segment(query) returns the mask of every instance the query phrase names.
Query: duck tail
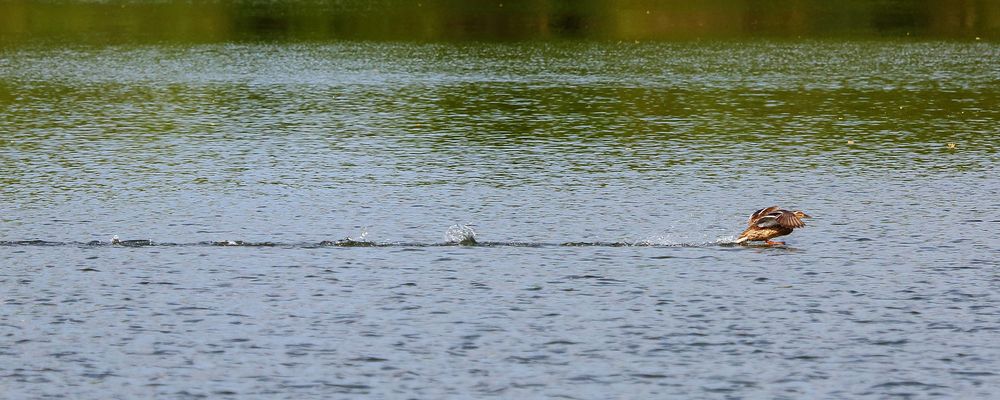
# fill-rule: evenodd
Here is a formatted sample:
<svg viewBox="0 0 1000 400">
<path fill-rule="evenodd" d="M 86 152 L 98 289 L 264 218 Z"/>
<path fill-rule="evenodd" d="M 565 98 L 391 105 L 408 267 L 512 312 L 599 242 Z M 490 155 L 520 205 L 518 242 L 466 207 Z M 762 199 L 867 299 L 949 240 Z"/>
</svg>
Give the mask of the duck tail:
<svg viewBox="0 0 1000 400">
<path fill-rule="evenodd" d="M 752 230 L 748 229 L 744 231 L 743 231 L 734 242 L 735 243 L 743 243 L 749 240 L 750 238 L 748 234 L 748 233 Z"/>
</svg>

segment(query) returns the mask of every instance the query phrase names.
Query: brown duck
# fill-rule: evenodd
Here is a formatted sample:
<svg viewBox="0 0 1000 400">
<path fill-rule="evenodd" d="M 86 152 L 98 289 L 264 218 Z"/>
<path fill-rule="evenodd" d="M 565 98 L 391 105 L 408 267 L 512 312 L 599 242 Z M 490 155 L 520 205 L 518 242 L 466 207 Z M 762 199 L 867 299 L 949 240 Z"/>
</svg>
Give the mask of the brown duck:
<svg viewBox="0 0 1000 400">
<path fill-rule="evenodd" d="M 736 239 L 735 243 L 743 243 L 749 241 L 765 241 L 766 245 L 784 244 L 784 242 L 776 242 L 770 240 L 774 238 L 790 234 L 796 228 L 800 228 L 806 226 L 802 219 L 812 217 L 800 211 L 792 211 L 781 209 L 777 206 L 772 206 L 756 211 L 749 219 L 748 223 L 749 227 Z"/>
</svg>

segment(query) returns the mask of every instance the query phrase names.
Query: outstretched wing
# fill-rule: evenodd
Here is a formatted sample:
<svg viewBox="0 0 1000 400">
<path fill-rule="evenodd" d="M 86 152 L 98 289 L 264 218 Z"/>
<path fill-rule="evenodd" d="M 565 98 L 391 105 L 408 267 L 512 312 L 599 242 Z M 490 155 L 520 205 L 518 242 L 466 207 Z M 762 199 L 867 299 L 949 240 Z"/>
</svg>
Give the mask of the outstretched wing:
<svg viewBox="0 0 1000 400">
<path fill-rule="evenodd" d="M 776 219 L 778 224 L 784 227 L 789 228 L 800 228 L 805 226 L 805 223 L 797 216 L 793 212 L 785 210 L 780 210 L 780 215 L 778 215 Z"/>
<path fill-rule="evenodd" d="M 786 210 L 774 210 L 758 217 L 752 221 L 751 225 L 760 228 L 782 227 L 790 229 L 805 227 L 805 223 L 797 216 L 793 212 Z"/>
<path fill-rule="evenodd" d="M 779 208 L 778 206 L 772 206 L 758 210 L 752 214 L 748 221 L 748 227 L 756 224 L 757 220 L 771 213 Z"/>
</svg>

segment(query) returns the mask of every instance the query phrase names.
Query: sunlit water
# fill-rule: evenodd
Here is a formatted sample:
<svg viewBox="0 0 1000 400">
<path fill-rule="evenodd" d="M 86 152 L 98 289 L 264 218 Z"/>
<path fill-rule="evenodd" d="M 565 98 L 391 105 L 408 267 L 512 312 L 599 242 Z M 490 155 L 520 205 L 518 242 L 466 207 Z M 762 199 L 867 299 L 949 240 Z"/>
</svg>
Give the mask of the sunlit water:
<svg viewBox="0 0 1000 400">
<path fill-rule="evenodd" d="M 548 397 L 585 398 L 699 398 L 990 397 L 1000 390 L 1000 163 L 1000 46 L 991 43 L 758 41 L 666 43 L 392 44 L 378 43 L 84 47 L 24 47 L 0 52 L 0 285 L 5 296 L 0 315 L 0 387 L 10 399 L 66 395 L 76 398 L 339 398 Z M 779 248 L 731 246 L 752 211 L 775 203 L 814 215 Z"/>
</svg>

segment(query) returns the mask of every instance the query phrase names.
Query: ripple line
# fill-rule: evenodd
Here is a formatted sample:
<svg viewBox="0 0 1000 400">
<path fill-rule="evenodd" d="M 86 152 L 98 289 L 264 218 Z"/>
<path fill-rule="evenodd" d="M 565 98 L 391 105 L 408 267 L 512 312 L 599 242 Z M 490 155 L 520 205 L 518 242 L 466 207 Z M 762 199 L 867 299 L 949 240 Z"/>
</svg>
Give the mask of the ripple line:
<svg viewBox="0 0 1000 400">
<path fill-rule="evenodd" d="M 740 247 L 734 243 L 695 243 L 661 244 L 646 242 L 562 242 L 558 243 L 540 242 L 496 241 L 424 242 L 378 242 L 349 239 L 332 241 L 326 240 L 318 242 L 290 242 L 286 243 L 269 241 L 259 242 L 236 240 L 214 241 L 205 241 L 186 243 L 159 242 L 148 239 L 139 239 L 121 240 L 117 239 L 110 241 L 68 241 L 24 240 L 0 241 L 0 247 L 17 247 L 21 246 L 32 247 L 106 247 L 110 248 L 121 247 L 263 247 L 298 248 L 349 247 L 528 247 L 532 248 L 553 247 L 610 247 L 679 248 Z"/>
</svg>

